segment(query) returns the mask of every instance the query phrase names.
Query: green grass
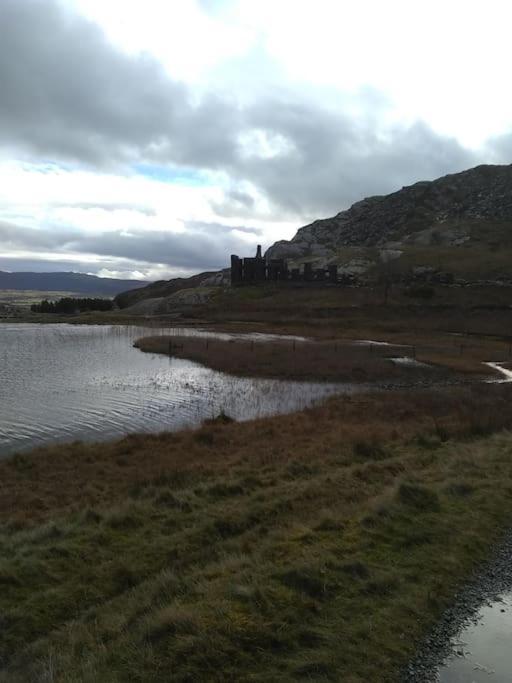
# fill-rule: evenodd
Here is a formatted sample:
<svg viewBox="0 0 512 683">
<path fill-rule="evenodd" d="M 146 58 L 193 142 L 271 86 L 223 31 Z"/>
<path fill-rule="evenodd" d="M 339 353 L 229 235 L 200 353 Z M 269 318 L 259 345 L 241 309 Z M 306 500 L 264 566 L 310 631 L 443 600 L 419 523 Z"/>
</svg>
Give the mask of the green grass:
<svg viewBox="0 0 512 683">
<path fill-rule="evenodd" d="M 412 431 L 365 438 L 363 432 L 341 432 L 336 418 L 342 404 L 334 400 L 323 423 L 322 409 L 301 415 L 242 425 L 221 421 L 182 436 L 138 437 L 105 447 L 80 447 L 74 454 L 77 491 L 84 476 L 98 491 L 63 508 L 47 503 L 44 518 L 32 515 L 30 506 L 22 519 L 4 510 L 0 530 L 1 680 L 10 681 L 281 681 L 396 681 L 399 669 L 413 653 L 416 642 L 451 599 L 459 583 L 486 554 L 512 519 L 512 435 L 506 432 L 475 439 L 475 422 L 463 420 L 464 430 L 447 428 L 440 439 L 438 425 L 418 422 Z M 114 464 L 120 472 L 148 457 L 148 472 L 153 467 L 149 453 L 161 449 L 161 472 L 104 496 L 102 477 L 112 478 Z M 20 502 L 24 483 L 37 491 L 38 452 L 23 457 L 34 467 L 14 467 Z M 54 451 L 56 487 L 71 474 L 63 468 L 58 449 Z M 168 452 L 195 466 L 187 472 L 163 460 Z M 285 441 L 274 431 L 282 424 Z"/>
</svg>

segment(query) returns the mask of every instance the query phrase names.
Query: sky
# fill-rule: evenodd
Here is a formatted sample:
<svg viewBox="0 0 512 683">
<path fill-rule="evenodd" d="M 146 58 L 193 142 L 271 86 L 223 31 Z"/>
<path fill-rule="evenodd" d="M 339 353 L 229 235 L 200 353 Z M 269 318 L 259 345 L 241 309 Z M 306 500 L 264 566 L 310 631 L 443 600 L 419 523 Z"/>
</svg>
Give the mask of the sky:
<svg viewBox="0 0 512 683">
<path fill-rule="evenodd" d="M 512 163 L 512 93 L 509 89 L 511 4 L 508 0 L 430 0 L 198 0 L 0 0 L 0 270 L 77 271 L 105 276 L 156 280 L 227 267 L 230 253 L 247 254 L 293 236 L 298 228 L 316 219 L 334 215 L 360 199 L 484 163 Z"/>
</svg>

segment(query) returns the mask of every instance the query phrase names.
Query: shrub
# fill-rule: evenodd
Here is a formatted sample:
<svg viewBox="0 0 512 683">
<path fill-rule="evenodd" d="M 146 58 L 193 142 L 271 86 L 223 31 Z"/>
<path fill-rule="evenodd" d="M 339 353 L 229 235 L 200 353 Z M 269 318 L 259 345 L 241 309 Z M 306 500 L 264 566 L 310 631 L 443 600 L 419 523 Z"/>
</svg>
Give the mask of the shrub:
<svg viewBox="0 0 512 683">
<path fill-rule="evenodd" d="M 174 605 L 171 605 L 158 611 L 149 618 L 147 624 L 147 637 L 150 642 L 157 642 L 163 638 L 178 634 L 195 634 L 199 631 L 197 617 L 190 611 L 182 607 Z"/>
<path fill-rule="evenodd" d="M 370 441 L 366 440 L 360 440 L 355 443 L 353 447 L 353 452 L 356 457 L 360 459 L 367 460 L 371 459 L 374 460 L 378 460 L 386 458 L 387 456 L 386 450 L 375 440 Z"/>
<path fill-rule="evenodd" d="M 419 511 L 439 511 L 440 505 L 438 494 L 434 491 L 422 485 L 411 483 L 401 483 L 397 492 L 397 497 L 400 502 Z"/>
<path fill-rule="evenodd" d="M 446 489 L 447 493 L 455 497 L 465 497 L 469 495 L 474 492 L 474 487 L 470 484 L 461 480 L 460 482 L 452 482 L 447 485 Z"/>
</svg>

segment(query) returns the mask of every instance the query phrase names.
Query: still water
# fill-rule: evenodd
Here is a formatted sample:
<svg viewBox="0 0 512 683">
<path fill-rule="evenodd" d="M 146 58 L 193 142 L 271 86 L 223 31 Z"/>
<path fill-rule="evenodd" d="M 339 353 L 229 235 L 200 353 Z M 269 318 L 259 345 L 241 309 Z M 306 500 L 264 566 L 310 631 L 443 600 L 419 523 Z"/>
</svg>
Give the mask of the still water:
<svg viewBox="0 0 512 683">
<path fill-rule="evenodd" d="M 511 683 L 512 676 L 512 594 L 506 594 L 498 601 L 482 607 L 474 622 L 459 634 L 454 644 L 454 653 L 438 672 L 438 683 L 481 683 L 485 681 L 495 683 Z"/>
<path fill-rule="evenodd" d="M 143 353 L 132 346 L 135 339 L 170 331 L 151 328 L 102 325 L 97 326 L 2 324 L 0 328 L 0 456 L 38 445 L 61 441 L 105 439 L 136 431 L 158 431 L 196 425 L 223 410 L 236 419 L 240 420 L 300 409 L 328 395 L 353 391 L 353 386 L 319 383 L 282 382 L 275 380 L 234 378 L 186 360 L 174 359 L 161 355 Z"/>
</svg>

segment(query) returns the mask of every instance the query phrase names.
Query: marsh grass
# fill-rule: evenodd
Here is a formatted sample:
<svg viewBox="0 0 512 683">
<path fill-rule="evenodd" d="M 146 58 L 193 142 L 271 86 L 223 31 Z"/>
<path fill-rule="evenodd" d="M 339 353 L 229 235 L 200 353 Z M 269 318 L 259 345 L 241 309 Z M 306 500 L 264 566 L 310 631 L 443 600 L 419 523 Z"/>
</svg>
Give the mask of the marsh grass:
<svg viewBox="0 0 512 683">
<path fill-rule="evenodd" d="M 512 435 L 502 430 L 511 424 L 510 392 L 507 386 L 485 387 L 478 395 L 462 390 L 366 396 L 363 411 L 358 400 L 339 398 L 298 414 L 245 423 L 216 422 L 198 430 L 158 436 L 135 436 L 99 446 L 78 444 L 37 451 L 24 456 L 30 466 L 19 467 L 13 458 L 0 463 L 0 592 L 2 681 L 158 681 L 172 675 L 172 681 L 303 680 L 393 682 L 419 639 L 512 519 Z M 471 422 L 478 413 L 495 433 L 476 437 Z M 441 425 L 446 438 L 437 437 Z M 505 410 L 494 410 L 500 400 Z"/>
<path fill-rule="evenodd" d="M 340 336 L 328 339 L 317 338 L 304 342 L 287 339 L 254 341 L 244 337 L 228 339 L 208 338 L 178 334 L 145 337 L 137 340 L 135 346 L 145 352 L 160 353 L 197 362 L 222 372 L 243 377 L 262 377 L 284 379 L 363 383 L 387 382 L 392 383 L 439 383 L 451 379 L 491 376 L 498 377 L 497 373 L 484 365 L 491 358 L 504 362 L 511 361 L 512 348 L 507 341 L 489 337 L 474 339 L 429 331 L 413 333 L 403 332 L 381 335 L 390 345 L 362 344 Z M 404 364 L 393 362 L 396 357 L 405 357 L 419 364 Z M 224 420 L 228 417 L 221 414 L 216 420 Z"/>
</svg>

